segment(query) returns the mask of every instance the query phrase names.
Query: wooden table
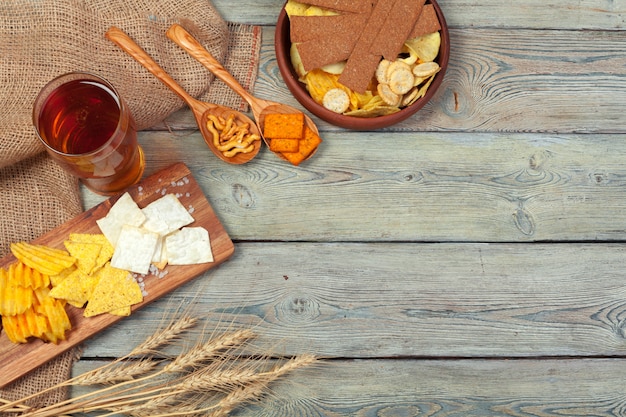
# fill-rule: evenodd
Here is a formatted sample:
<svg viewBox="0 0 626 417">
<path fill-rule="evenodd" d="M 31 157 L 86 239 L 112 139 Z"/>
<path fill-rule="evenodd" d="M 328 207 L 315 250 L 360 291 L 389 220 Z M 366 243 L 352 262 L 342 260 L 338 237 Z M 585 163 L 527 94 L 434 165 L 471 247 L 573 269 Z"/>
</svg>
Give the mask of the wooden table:
<svg viewBox="0 0 626 417">
<path fill-rule="evenodd" d="M 167 126 L 139 134 L 147 155 L 147 175 L 178 161 L 187 163 L 235 244 L 235 254 L 228 262 L 89 341 L 74 371 L 79 373 L 121 353 L 155 329 L 168 305 L 199 293 L 196 308 L 205 315 L 220 314 L 225 320 L 254 326 L 262 342 L 278 346 L 282 355 L 310 352 L 328 358 L 324 366 L 295 376 L 276 386 L 274 397 L 236 413 L 242 416 L 540 416 L 571 415 L 610 416 L 626 414 L 626 160 L 626 1 L 567 2 L 556 0 L 522 2 L 441 0 L 440 4 L 450 26 L 451 60 L 443 85 L 432 101 L 414 117 L 392 129 L 354 133 L 319 122 L 325 143 L 313 160 L 296 169 L 263 149 L 258 159 L 244 166 L 228 166 L 209 153 L 186 109 L 171 117 Z M 226 20 L 263 25 L 263 50 L 255 95 L 297 105 L 278 73 L 273 47 L 274 27 L 283 0 L 243 1 L 213 0 Z M 86 208 L 101 200 L 84 191 Z"/>
</svg>

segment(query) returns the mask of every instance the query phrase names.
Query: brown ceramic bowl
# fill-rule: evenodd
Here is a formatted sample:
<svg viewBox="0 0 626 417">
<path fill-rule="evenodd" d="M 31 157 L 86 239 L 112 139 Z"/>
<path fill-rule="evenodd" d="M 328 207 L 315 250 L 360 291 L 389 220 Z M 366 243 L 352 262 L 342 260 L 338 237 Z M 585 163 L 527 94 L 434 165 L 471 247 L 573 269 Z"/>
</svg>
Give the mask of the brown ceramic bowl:
<svg viewBox="0 0 626 417">
<path fill-rule="evenodd" d="M 427 0 L 426 3 L 431 3 L 436 11 L 441 27 L 441 44 L 439 54 L 435 60 L 441 68 L 424 96 L 411 105 L 393 114 L 369 118 L 358 117 L 342 115 L 328 110 L 314 101 L 308 93 L 304 84 L 298 81 L 298 77 L 292 65 L 290 57 L 290 26 L 289 19 L 283 7 L 278 17 L 275 34 L 275 50 L 278 66 L 286 85 L 297 100 L 309 111 L 320 118 L 334 125 L 355 130 L 374 130 L 390 126 L 402 121 L 413 115 L 423 107 L 433 96 L 441 84 L 447 69 L 450 49 L 448 27 L 442 12 L 435 0 Z"/>
</svg>

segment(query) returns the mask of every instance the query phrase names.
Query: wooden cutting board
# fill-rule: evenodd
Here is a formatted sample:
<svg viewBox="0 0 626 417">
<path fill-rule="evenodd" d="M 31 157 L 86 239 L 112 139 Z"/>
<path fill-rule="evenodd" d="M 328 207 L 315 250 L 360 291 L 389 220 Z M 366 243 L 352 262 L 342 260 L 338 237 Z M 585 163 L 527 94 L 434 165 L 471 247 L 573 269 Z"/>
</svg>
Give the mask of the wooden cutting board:
<svg viewBox="0 0 626 417">
<path fill-rule="evenodd" d="M 234 252 L 234 245 L 186 165 L 179 163 L 154 174 L 135 186 L 127 190 L 141 208 L 168 193 L 175 194 L 196 220 L 189 226 L 203 226 L 209 233 L 215 262 L 193 265 L 165 267 L 167 274 L 160 278 L 150 274 L 144 279 L 146 294 L 143 302 L 132 307 L 134 311 L 155 300 L 194 278 L 200 274 L 220 264 L 229 258 Z M 67 339 L 57 345 L 34 339 L 26 344 L 15 344 L 9 341 L 4 331 L 0 336 L 0 388 L 12 382 L 58 355 L 77 345 L 104 329 L 125 318 L 108 314 L 104 314 L 90 318 L 83 318 L 83 310 L 68 305 L 67 309 L 73 328 L 66 333 Z M 64 249 L 63 242 L 68 238 L 70 233 L 101 233 L 95 220 L 105 216 L 119 196 L 115 196 L 105 201 L 32 242 Z M 0 267 L 6 267 L 16 259 L 10 254 L 0 261 Z"/>
</svg>

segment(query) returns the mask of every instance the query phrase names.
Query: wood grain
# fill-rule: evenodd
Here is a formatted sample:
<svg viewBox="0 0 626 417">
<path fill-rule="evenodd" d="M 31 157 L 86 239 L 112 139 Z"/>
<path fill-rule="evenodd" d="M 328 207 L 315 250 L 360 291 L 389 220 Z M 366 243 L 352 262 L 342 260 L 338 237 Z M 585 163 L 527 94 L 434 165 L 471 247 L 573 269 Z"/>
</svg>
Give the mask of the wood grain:
<svg viewBox="0 0 626 417">
<path fill-rule="evenodd" d="M 612 417 L 623 414 L 624 404 L 622 387 L 626 364 L 624 359 L 590 359 L 496 360 L 482 361 L 458 359 L 438 360 L 397 359 L 355 360 L 336 359 L 315 368 L 298 371 L 272 388 L 271 394 L 258 403 L 240 408 L 235 415 L 239 417 L 265 416 L 270 417 L 374 416 L 385 417 L 451 416 L 478 417 L 531 416 L 591 416 Z M 94 364 L 82 362 L 76 366 L 76 373 L 88 371 Z M 85 392 L 84 388 L 73 389 L 74 397 Z"/>
<path fill-rule="evenodd" d="M 180 136 L 159 132 L 141 132 L 139 139 L 145 146 L 149 172 L 167 166 L 172 157 L 184 159 L 233 238 L 239 240 L 342 241 L 462 241 L 503 242 L 616 240 L 626 240 L 626 201 L 621 192 L 626 174 L 626 143 L 617 135 L 594 135 L 593 140 L 585 135 L 494 134 L 430 133 L 396 133 L 381 137 L 379 133 L 349 132 L 325 132 L 323 143 L 314 159 L 295 169 L 263 149 L 254 163 L 243 167 L 229 167 L 210 154 L 199 134 L 186 132 Z M 88 207 L 99 202 L 100 198 L 85 192 L 84 200 Z"/>
<path fill-rule="evenodd" d="M 185 160 L 237 245 L 232 261 L 204 275 L 87 342 L 76 374 L 98 363 L 97 358 L 118 356 L 128 351 L 122 340 L 142 341 L 174 303 L 190 302 L 209 321 L 209 327 L 234 324 L 257 329 L 261 347 L 275 347 L 277 356 L 311 352 L 328 357 L 326 365 L 290 376 L 260 403 L 237 410 L 238 416 L 491 416 L 613 416 L 626 414 L 623 387 L 626 354 L 624 286 L 626 223 L 625 167 L 626 41 L 624 2 L 607 0 L 575 2 L 529 0 L 525 2 L 442 0 L 440 4 L 451 30 L 451 62 L 442 87 L 432 101 L 414 117 L 392 128 L 374 132 L 352 132 L 318 122 L 324 142 L 315 159 L 295 170 L 263 150 L 255 162 L 239 171 L 223 166 L 204 150 L 189 112 L 182 109 L 153 131 L 141 133 L 140 142 L 155 145 L 148 150 L 149 170 L 157 170 L 175 160 Z M 263 25 L 263 44 L 255 95 L 297 106 L 277 69 L 273 46 L 274 24 L 283 0 L 261 2 L 214 0 L 215 6 L 227 20 Z M 89 207 L 99 201 L 86 193 L 83 199 Z"/>
<path fill-rule="evenodd" d="M 232 242 L 187 167 L 181 162 L 156 173 L 130 189 L 129 193 L 141 208 L 169 192 L 176 194 L 183 205 L 191 211 L 195 220 L 193 225 L 203 227 L 209 231 L 214 259 L 214 263 L 209 263 L 181 266 L 167 266 L 162 272 L 166 274 L 163 278 L 153 275 L 145 276 L 146 294 L 143 302 L 133 306 L 133 312 L 143 307 L 204 272 L 222 263 L 230 257 L 235 250 Z M 57 345 L 34 340 L 26 344 L 12 344 L 3 332 L 0 338 L 0 387 L 9 383 L 63 352 L 77 345 L 107 327 L 123 319 L 123 317 L 104 314 L 90 318 L 83 317 L 82 310 L 68 305 L 67 308 L 73 328 L 66 334 L 67 338 Z M 95 220 L 105 216 L 118 197 L 113 197 L 33 241 L 33 243 L 43 244 L 54 247 L 63 248 L 63 241 L 67 239 L 70 233 L 101 233 Z M 5 267 L 16 260 L 11 254 L 0 260 L 0 267 Z"/>
<path fill-rule="evenodd" d="M 250 327 L 260 334 L 256 344 L 286 355 L 308 352 L 331 358 L 444 358 L 448 357 L 501 358 L 626 356 L 626 290 L 622 277 L 626 264 L 626 247 L 620 244 L 596 243 L 561 244 L 379 243 L 336 243 L 274 242 L 270 244 L 240 242 L 231 261 L 205 275 L 205 279 L 194 281 L 127 321 L 86 344 L 84 355 L 90 357 L 116 357 L 147 337 L 169 313 L 168 305 L 186 305 L 193 314 L 207 321 L 207 329 L 237 325 Z"/>
<path fill-rule="evenodd" d="M 622 115 L 622 109 L 626 107 L 626 85 L 623 81 L 623 70 L 626 60 L 626 31 L 596 31 L 518 30 L 512 31 L 500 29 L 452 28 L 450 32 L 451 49 L 449 66 L 441 86 L 431 101 L 413 117 L 384 131 L 389 132 L 408 132 L 451 131 L 480 132 L 597 133 L 626 133 L 626 120 Z M 276 100 L 302 109 L 284 84 L 277 67 L 273 44 L 274 35 L 273 28 L 264 28 L 259 78 L 255 85 L 255 95 L 261 98 Z M 195 129 L 195 121 L 189 112 L 183 110 L 174 114 L 160 129 Z M 343 131 L 313 117 L 322 131 Z"/>
<path fill-rule="evenodd" d="M 608 30 L 623 30 L 625 26 L 625 17 L 626 8 L 622 2 L 610 0 L 590 0 L 583 2 L 565 2 L 558 0 L 543 1 L 539 0 L 529 0 L 522 2 L 504 2 L 500 0 L 470 1 L 464 0 L 441 0 L 440 5 L 450 27 L 463 27 L 517 28 L 575 30 L 593 29 Z M 260 2 L 249 0 L 242 0 L 235 2 L 227 0 L 214 0 L 213 3 L 223 17 L 229 21 L 252 24 L 260 24 L 270 26 L 275 24 L 281 7 L 285 4 L 285 0 L 267 0 Z"/>
</svg>

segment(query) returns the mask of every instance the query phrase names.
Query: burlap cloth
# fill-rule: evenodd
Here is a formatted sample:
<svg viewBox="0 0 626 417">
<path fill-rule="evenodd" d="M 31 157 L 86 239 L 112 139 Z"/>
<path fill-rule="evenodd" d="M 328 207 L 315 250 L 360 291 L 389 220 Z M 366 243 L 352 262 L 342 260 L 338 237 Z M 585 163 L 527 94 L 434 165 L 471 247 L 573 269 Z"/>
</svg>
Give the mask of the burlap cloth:
<svg viewBox="0 0 626 417">
<path fill-rule="evenodd" d="M 141 66 L 103 36 L 112 24 L 125 31 L 191 94 L 204 100 L 243 110 L 248 106 L 220 81 L 213 78 L 208 71 L 165 36 L 165 32 L 172 23 L 179 23 L 195 36 L 250 91 L 256 78 L 261 40 L 260 27 L 235 24 L 224 21 L 209 0 L 1 0 L 0 5 L 0 164 L 0 258 L 9 252 L 9 242 L 33 239 L 80 213 L 82 209 L 77 181 L 67 175 L 47 157 L 34 133 L 31 120 L 32 103 L 41 87 L 52 78 L 63 73 L 76 70 L 92 72 L 102 76 L 114 84 L 128 104 L 140 129 L 151 127 L 185 105 L 182 101 Z M 67 379 L 79 351 L 73 350 L 0 390 L 0 398 L 15 399 Z M 64 389 L 38 400 L 39 405 L 57 402 L 68 395 Z"/>
</svg>

